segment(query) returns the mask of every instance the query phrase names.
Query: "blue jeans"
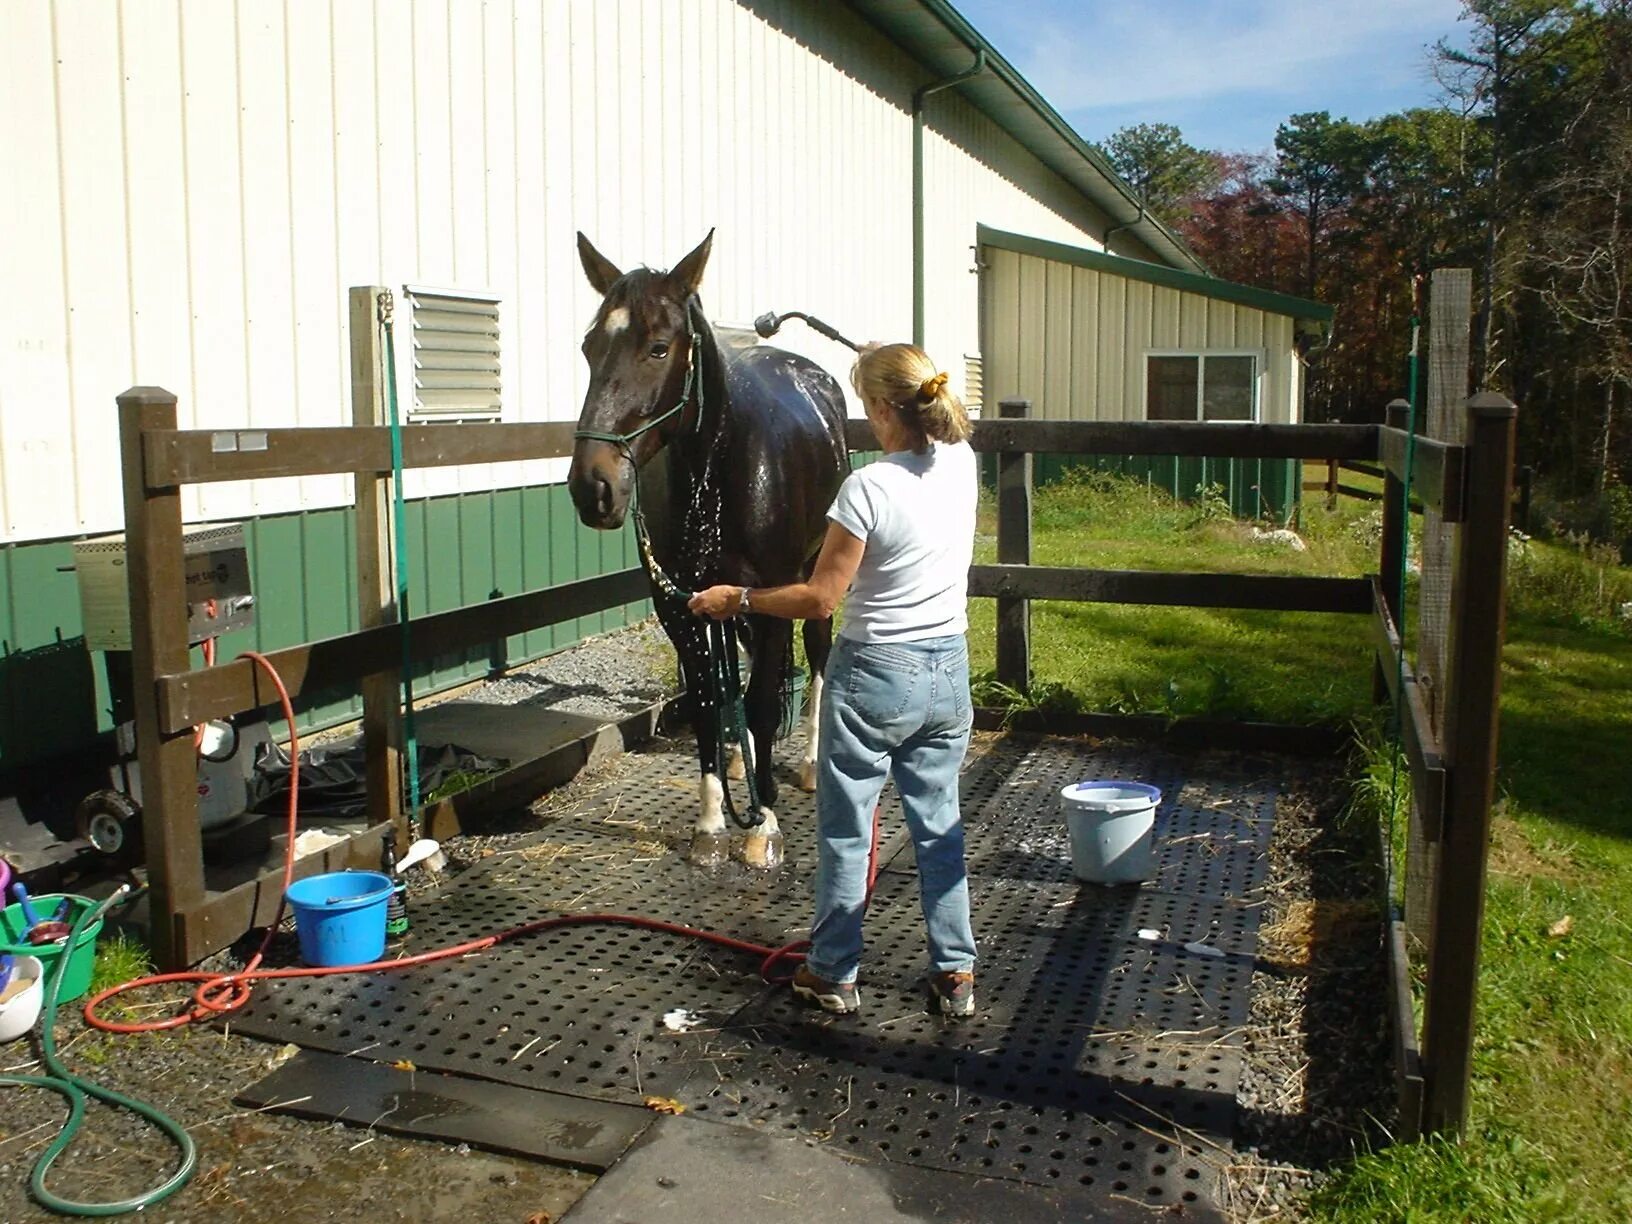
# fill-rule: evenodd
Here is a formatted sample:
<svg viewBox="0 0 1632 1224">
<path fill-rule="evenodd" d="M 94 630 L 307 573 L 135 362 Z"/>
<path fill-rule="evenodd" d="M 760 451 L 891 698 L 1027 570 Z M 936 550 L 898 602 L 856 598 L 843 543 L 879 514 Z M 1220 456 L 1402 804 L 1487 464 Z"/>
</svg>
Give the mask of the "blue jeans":
<svg viewBox="0 0 1632 1224">
<path fill-rule="evenodd" d="M 819 851 L 815 915 L 807 964 L 812 972 L 829 981 L 845 983 L 856 979 L 862 950 L 862 929 L 873 814 L 886 778 L 892 771 L 917 856 L 922 908 L 927 926 L 930 968 L 935 971 L 971 971 L 976 953 L 970 917 L 958 784 L 972 725 L 966 640 L 957 635 L 900 644 L 866 644 L 838 638 L 827 665 L 820 718 L 817 799 Z"/>
</svg>

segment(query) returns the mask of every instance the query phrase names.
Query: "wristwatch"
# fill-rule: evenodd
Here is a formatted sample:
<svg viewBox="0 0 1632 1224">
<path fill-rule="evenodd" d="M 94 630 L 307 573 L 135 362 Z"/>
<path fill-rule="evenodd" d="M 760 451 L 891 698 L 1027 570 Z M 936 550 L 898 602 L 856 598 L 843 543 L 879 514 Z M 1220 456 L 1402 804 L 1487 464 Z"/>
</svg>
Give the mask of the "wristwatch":
<svg viewBox="0 0 1632 1224">
<path fill-rule="evenodd" d="M 739 601 L 739 613 L 746 614 L 751 611 L 750 600 L 750 588 L 744 586 L 741 590 Z"/>
</svg>

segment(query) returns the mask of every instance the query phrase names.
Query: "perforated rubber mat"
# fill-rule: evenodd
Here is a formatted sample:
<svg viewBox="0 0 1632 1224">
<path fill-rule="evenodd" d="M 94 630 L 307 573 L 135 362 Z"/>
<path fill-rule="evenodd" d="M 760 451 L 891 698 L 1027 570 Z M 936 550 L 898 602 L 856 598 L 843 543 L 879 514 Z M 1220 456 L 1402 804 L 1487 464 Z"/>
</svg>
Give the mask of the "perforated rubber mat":
<svg viewBox="0 0 1632 1224">
<path fill-rule="evenodd" d="M 867 920 L 861 1015 L 839 1018 L 808 1010 L 759 980 L 755 958 L 668 934 L 618 927 L 576 927 L 529 937 L 477 956 L 398 974 L 265 983 L 234 1029 L 308 1047 L 618 1102 L 674 1096 L 697 1118 L 813 1138 L 865 1158 L 1104 1193 L 1108 1219 L 1127 1201 L 1199 1213 L 1212 1201 L 1219 1151 L 1229 1146 L 1268 845 L 1283 761 L 1208 754 L 1186 757 L 1141 746 L 1011 736 L 999 739 L 965 771 L 963 796 L 972 902 L 980 955 L 977 1018 L 958 1024 L 927 1014 L 923 990 L 924 938 L 914 865 L 888 794 L 882 870 Z M 551 913 L 611 911 L 663 918 L 776 947 L 807 934 L 815 850 L 812 799 L 784 783 L 777 806 L 786 837 L 786 864 L 775 872 L 692 868 L 683 858 L 697 804 L 690 746 L 661 742 L 575 792 L 546 831 L 482 860 L 415 906 L 411 952 L 440 946 Z M 1056 799 L 1061 786 L 1089 777 L 1150 780 L 1165 792 L 1157 817 L 1158 877 L 1143 887 L 1103 888 L 1075 883 Z"/>
</svg>

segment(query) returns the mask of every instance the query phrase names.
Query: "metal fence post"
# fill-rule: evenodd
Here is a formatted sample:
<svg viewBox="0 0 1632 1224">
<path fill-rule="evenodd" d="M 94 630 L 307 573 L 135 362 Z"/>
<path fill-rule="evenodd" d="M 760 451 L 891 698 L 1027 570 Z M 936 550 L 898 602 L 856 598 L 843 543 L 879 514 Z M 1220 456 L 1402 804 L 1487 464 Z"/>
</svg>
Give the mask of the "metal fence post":
<svg viewBox="0 0 1632 1224">
<path fill-rule="evenodd" d="M 146 433 L 177 428 L 177 396 L 158 387 L 133 387 L 118 397 L 131 641 L 133 707 L 141 785 L 142 820 L 150 887 L 150 924 L 153 958 L 161 970 L 179 970 L 189 963 L 186 916 L 200 906 L 205 895 L 196 756 L 191 730 L 162 734 L 156 676 L 187 672 L 189 660 L 180 488 L 176 486 L 149 489 L 145 469 Z"/>
<path fill-rule="evenodd" d="M 1467 401 L 1466 515 L 1462 528 L 1453 587 L 1448 695 L 1443 742 L 1449 769 L 1426 990 L 1423 1045 L 1426 1130 L 1460 1133 L 1466 1124 L 1490 823 L 1497 759 L 1501 661 L 1505 622 L 1505 573 L 1516 433 L 1516 407 L 1502 396 L 1484 392 Z"/>
<path fill-rule="evenodd" d="M 1031 561 L 1031 534 L 1033 463 L 1031 454 L 1003 452 L 997 456 L 997 563 L 1029 565 Z M 1020 692 L 1028 692 L 1030 687 L 1029 600 L 1015 597 L 998 597 L 996 615 L 996 669 L 998 682 Z M 999 403 L 999 416 L 1004 419 L 1026 419 L 1031 411 L 1028 399 L 1006 399 Z"/>
</svg>

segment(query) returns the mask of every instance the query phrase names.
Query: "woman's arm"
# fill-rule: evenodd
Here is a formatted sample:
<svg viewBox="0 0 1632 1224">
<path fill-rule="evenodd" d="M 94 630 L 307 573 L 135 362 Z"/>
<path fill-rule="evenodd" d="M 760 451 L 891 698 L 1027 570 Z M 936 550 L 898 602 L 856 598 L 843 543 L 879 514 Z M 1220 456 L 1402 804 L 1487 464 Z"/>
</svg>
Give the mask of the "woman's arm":
<svg viewBox="0 0 1632 1224">
<path fill-rule="evenodd" d="M 830 523 L 810 581 L 769 588 L 753 588 L 749 597 L 751 612 L 788 619 L 811 620 L 829 617 L 855 577 L 864 549 L 864 542 L 837 523 Z M 725 619 L 740 613 L 743 588 L 731 585 L 718 585 L 696 593 L 689 602 L 689 608 L 696 614 Z"/>
</svg>

